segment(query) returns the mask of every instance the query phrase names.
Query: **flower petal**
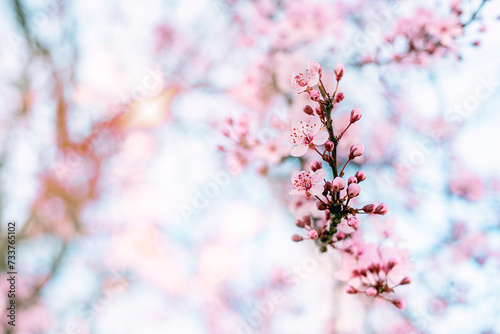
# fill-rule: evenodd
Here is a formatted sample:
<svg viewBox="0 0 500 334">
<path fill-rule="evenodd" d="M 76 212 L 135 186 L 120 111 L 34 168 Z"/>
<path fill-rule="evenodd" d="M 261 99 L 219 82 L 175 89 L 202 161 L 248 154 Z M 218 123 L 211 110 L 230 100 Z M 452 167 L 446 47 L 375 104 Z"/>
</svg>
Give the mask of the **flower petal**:
<svg viewBox="0 0 500 334">
<path fill-rule="evenodd" d="M 315 135 L 314 134 L 313 143 L 313 144 L 318 145 L 322 145 L 328 140 L 329 136 L 328 132 L 320 131 Z"/>
<path fill-rule="evenodd" d="M 322 194 L 322 193 L 324 189 L 323 185 L 319 184 L 315 184 L 310 190 L 309 188 L 309 192 L 313 195 L 318 195 Z"/>
<path fill-rule="evenodd" d="M 307 151 L 308 150 L 308 146 L 306 145 L 299 145 L 295 147 L 291 150 L 291 155 L 295 157 L 300 157 L 304 155 Z"/>
<path fill-rule="evenodd" d="M 324 169 L 320 169 L 316 171 L 314 176 L 313 177 L 313 182 L 318 182 L 324 179 L 326 175 L 326 171 Z"/>
</svg>

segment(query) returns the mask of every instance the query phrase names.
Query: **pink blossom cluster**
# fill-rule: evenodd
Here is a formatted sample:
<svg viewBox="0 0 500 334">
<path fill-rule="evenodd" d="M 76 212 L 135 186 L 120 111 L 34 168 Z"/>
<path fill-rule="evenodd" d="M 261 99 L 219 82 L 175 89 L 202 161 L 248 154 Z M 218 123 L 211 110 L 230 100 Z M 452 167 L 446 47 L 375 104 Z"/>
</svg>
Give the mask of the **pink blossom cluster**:
<svg viewBox="0 0 500 334">
<path fill-rule="evenodd" d="M 392 33 L 384 38 L 386 41 L 394 46 L 401 45 L 402 40 L 406 43 L 406 48 L 400 52 L 395 52 L 392 56 L 391 61 L 400 62 L 412 62 L 418 64 L 425 64 L 430 57 L 436 56 L 441 58 L 451 53 L 460 58 L 455 42 L 459 37 L 463 36 L 464 28 L 475 19 L 482 5 L 476 10 L 469 21 L 462 23 L 463 12 L 460 6 L 460 1 L 452 1 L 450 5 L 450 11 L 448 15 L 442 16 L 433 11 L 423 7 L 417 8 L 414 12 L 413 16 L 409 18 L 401 18 L 396 24 Z M 364 62 L 381 62 L 377 60 L 368 57 Z M 481 41 L 477 40 L 473 42 L 473 46 L 479 46 Z M 485 30 L 484 26 L 480 29 L 481 33 Z"/>
<path fill-rule="evenodd" d="M 343 64 L 337 64 L 334 70 L 336 84 L 334 92 L 330 95 L 322 81 L 322 70 L 318 63 L 310 62 L 305 73 L 293 73 L 291 84 L 298 94 L 308 94 L 313 105 L 306 105 L 303 109 L 305 114 L 304 119 L 292 120 L 291 130 L 285 134 L 289 142 L 294 145 L 290 154 L 295 157 L 302 157 L 310 150 L 319 155 L 322 161 L 312 161 L 310 169 L 297 172 L 292 177 L 293 188 L 289 195 L 296 195 L 300 199 L 292 201 L 292 211 L 298 212 L 296 225 L 308 232 L 306 237 L 297 234 L 292 237 L 293 241 L 299 242 L 305 239 L 313 240 L 322 252 L 326 252 L 329 246 L 342 252 L 344 265 L 338 272 L 338 278 L 349 282 L 345 292 L 352 293 L 362 292 L 369 296 L 387 299 L 400 308 L 404 308 L 404 301 L 386 296 L 397 286 L 411 283 L 406 273 L 411 269 L 407 254 L 393 248 L 382 248 L 377 245 L 366 244 L 360 238 L 358 214 L 386 215 L 389 207 L 385 204 L 369 204 L 359 207 L 352 204 L 361 193 L 361 184 L 367 176 L 365 171 L 359 170 L 349 177 L 345 176 L 345 169 L 351 161 L 363 155 L 365 147 L 362 143 L 352 145 L 341 163 L 341 157 L 337 151 L 343 136 L 350 127 L 361 119 L 362 113 L 358 107 L 351 111 L 348 123 L 338 135 L 334 133 L 332 114 L 334 107 L 344 99 L 344 94 L 337 89 L 345 71 Z M 333 180 L 327 180 L 327 173 L 323 166 L 323 161 L 330 167 Z"/>
</svg>

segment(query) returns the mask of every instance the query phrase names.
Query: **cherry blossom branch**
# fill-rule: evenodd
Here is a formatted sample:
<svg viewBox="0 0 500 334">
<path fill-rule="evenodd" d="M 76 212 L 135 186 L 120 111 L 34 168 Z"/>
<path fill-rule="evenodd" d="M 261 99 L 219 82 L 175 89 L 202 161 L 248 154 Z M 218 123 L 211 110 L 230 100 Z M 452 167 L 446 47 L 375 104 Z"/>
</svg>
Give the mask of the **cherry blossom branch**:
<svg viewBox="0 0 500 334">
<path fill-rule="evenodd" d="M 325 172 L 320 161 L 312 161 L 309 170 L 300 171 L 292 177 L 292 183 L 295 189 L 290 192 L 291 195 L 303 194 L 307 198 L 312 198 L 316 203 L 317 211 L 296 221 L 296 226 L 308 232 L 306 238 L 296 234 L 292 237 L 293 241 L 298 242 L 308 239 L 314 241 L 321 252 L 327 252 L 328 246 L 342 251 L 345 256 L 354 256 L 357 269 L 348 268 L 346 280 L 356 282 L 356 287 L 351 284 L 344 287 L 347 294 L 363 293 L 370 296 L 387 300 L 399 308 L 404 308 L 404 300 L 387 298 L 386 294 L 394 292 L 394 287 L 410 283 L 409 277 L 394 279 L 391 273 L 391 284 L 388 279 L 390 271 L 399 264 L 406 265 L 407 257 L 397 255 L 397 250 L 393 250 L 390 258 L 385 259 L 386 250 L 382 251 L 382 246 L 377 244 L 369 245 L 358 242 L 353 246 L 360 252 L 354 255 L 349 242 L 352 238 L 359 238 L 356 233 L 359 222 L 355 216 L 359 213 L 385 215 L 388 211 L 387 204 L 368 204 L 358 209 L 349 206 L 351 200 L 359 195 L 361 190 L 359 184 L 366 179 L 366 173 L 360 170 L 346 180 L 342 179 L 347 166 L 353 159 L 364 154 L 364 145 L 360 143 L 351 146 L 345 163 L 339 173 L 337 167 L 339 142 L 352 124 L 360 120 L 362 116 L 360 109 L 356 108 L 351 111 L 349 123 L 337 138 L 334 134 L 332 112 L 335 105 L 343 100 L 343 94 L 337 92 L 340 81 L 344 73 L 344 66 L 339 64 L 335 67 L 336 83 L 335 91 L 331 96 L 326 90 L 321 80 L 321 67 L 317 62 L 311 62 L 307 67 L 307 73 L 295 73 L 292 77 L 292 85 L 297 93 L 307 93 L 319 106 L 315 111 L 308 105 L 303 108 L 304 113 L 310 117 L 308 121 L 303 119 L 291 121 L 291 131 L 286 133 L 289 141 L 296 146 L 290 151 L 293 157 L 301 157 L 311 150 L 319 154 L 332 169 L 333 180 L 327 182 Z M 323 154 L 317 149 L 316 145 L 324 145 L 325 149 Z M 363 260 L 363 254 L 368 255 L 370 260 Z M 379 258 L 378 262 L 373 262 L 374 257 Z M 325 201 L 318 196 L 323 194 Z M 393 282 L 401 282 L 394 286 Z M 319 91 L 313 88 L 317 86 Z"/>
</svg>

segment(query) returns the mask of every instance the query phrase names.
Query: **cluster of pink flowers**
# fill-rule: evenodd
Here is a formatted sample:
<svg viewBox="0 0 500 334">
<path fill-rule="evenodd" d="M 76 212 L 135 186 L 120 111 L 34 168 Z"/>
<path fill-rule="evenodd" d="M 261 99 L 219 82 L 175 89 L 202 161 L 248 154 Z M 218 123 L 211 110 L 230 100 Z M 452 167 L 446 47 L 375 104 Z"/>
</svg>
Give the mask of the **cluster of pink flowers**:
<svg viewBox="0 0 500 334">
<path fill-rule="evenodd" d="M 330 167 L 333 180 L 327 181 L 327 174 L 321 161 L 312 161 L 309 170 L 300 171 L 292 177 L 293 188 L 289 195 L 298 195 L 300 199 L 294 202 L 293 211 L 301 213 L 295 225 L 307 231 L 307 237 L 295 234 L 291 240 L 298 242 L 308 239 L 313 240 L 322 252 L 326 252 L 329 246 L 342 252 L 344 265 L 338 272 L 338 278 L 349 282 L 345 292 L 352 293 L 362 292 L 369 296 L 382 298 L 390 301 L 399 308 L 404 308 L 404 300 L 388 298 L 387 294 L 394 292 L 394 287 L 411 283 L 406 274 L 411 268 L 407 254 L 394 249 L 381 248 L 377 245 L 365 244 L 360 238 L 358 214 L 386 215 L 388 207 L 385 203 L 376 204 L 367 204 L 361 207 L 351 206 L 361 191 L 360 184 L 367 178 L 366 171 L 360 170 L 344 180 L 345 170 L 349 163 L 364 154 L 364 147 L 362 143 L 352 145 L 342 164 L 337 151 L 339 143 L 347 130 L 363 116 L 360 108 L 354 108 L 351 112 L 349 121 L 342 132 L 336 135 L 333 128 L 332 112 L 335 106 L 344 99 L 344 94 L 338 91 L 339 83 L 344 74 L 344 66 L 338 63 L 334 71 L 336 82 L 335 91 L 330 95 L 322 81 L 321 65 L 313 61 L 308 65 L 306 73 L 295 73 L 292 77 L 292 86 L 297 93 L 307 93 L 315 106 L 306 105 L 303 109 L 306 118 L 291 121 L 291 130 L 285 134 L 291 144 L 295 145 L 290 154 L 295 157 L 302 157 L 309 151 L 314 151 Z M 305 205 L 315 201 L 315 208 Z M 300 207 L 307 207 L 302 211 Z"/>
</svg>

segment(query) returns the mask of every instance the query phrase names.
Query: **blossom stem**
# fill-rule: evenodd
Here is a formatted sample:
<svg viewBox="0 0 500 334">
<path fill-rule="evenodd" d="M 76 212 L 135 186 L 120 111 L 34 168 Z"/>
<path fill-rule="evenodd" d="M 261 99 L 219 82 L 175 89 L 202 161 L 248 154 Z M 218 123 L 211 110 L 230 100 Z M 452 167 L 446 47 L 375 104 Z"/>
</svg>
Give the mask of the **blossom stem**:
<svg viewBox="0 0 500 334">
<path fill-rule="evenodd" d="M 346 132 L 351 125 L 353 123 L 349 123 L 349 124 L 342 132 L 337 138 L 337 140 L 340 140 L 345 132 Z"/>
<path fill-rule="evenodd" d="M 327 100 L 326 103 L 325 109 L 326 127 L 329 134 L 329 139 L 334 143 L 334 147 L 331 153 L 333 158 L 329 161 L 328 161 L 333 173 L 334 177 L 338 177 L 338 173 L 336 165 L 337 148 L 338 142 L 335 137 L 332 124 L 331 113 L 333 109 L 333 105 L 332 100 Z"/>
<path fill-rule="evenodd" d="M 322 79 L 319 79 L 319 83 L 318 87 L 321 94 L 324 100 L 327 100 L 329 98 L 328 93 L 326 93 L 324 86 L 321 80 Z"/>
<path fill-rule="evenodd" d="M 341 178 L 344 174 L 344 170 L 347 165 L 351 160 L 352 159 L 348 159 L 342 168 L 339 175 L 340 175 Z"/>
</svg>

